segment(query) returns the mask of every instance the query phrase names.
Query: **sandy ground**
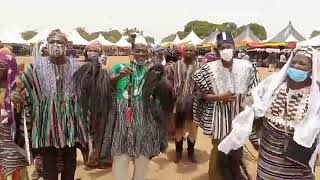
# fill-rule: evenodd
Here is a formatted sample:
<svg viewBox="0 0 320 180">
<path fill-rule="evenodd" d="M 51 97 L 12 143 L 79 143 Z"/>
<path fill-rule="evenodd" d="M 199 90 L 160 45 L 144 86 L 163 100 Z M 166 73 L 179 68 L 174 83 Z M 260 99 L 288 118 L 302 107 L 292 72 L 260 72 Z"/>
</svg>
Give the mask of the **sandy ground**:
<svg viewBox="0 0 320 180">
<path fill-rule="evenodd" d="M 200 129 L 196 146 L 197 150 L 196 153 L 198 158 L 199 164 L 192 164 L 187 161 L 186 148 L 186 144 L 185 142 L 184 159 L 181 163 L 177 164 L 173 162 L 175 157 L 175 152 L 174 143 L 170 143 L 169 147 L 166 153 L 154 158 L 150 163 L 149 167 L 149 171 L 146 180 L 158 180 L 162 179 L 167 180 L 208 180 L 207 170 L 208 171 L 210 151 L 211 151 L 211 143 L 210 139 L 204 136 Z M 77 178 L 81 178 L 81 180 L 100 180 L 113 179 L 112 177 L 111 168 L 103 170 L 92 170 L 86 169 L 83 163 L 82 157 L 80 152 L 78 152 L 78 159 L 76 175 Z M 246 162 L 252 179 L 255 179 L 256 169 L 256 163 Z M 128 62 L 128 58 L 118 57 L 113 57 L 110 62 L 109 66 L 118 63 Z M 18 63 L 19 64 L 23 63 L 27 64 L 31 62 L 31 57 L 17 57 Z M 264 78 L 271 74 L 268 69 L 259 69 L 262 78 Z M 248 142 L 247 147 L 254 155 L 257 159 L 257 153 Z M 316 180 L 320 180 L 320 167 L 317 168 Z M 29 171 L 30 176 L 34 168 L 30 166 Z M 132 163 L 130 167 L 132 175 L 133 168 Z"/>
</svg>

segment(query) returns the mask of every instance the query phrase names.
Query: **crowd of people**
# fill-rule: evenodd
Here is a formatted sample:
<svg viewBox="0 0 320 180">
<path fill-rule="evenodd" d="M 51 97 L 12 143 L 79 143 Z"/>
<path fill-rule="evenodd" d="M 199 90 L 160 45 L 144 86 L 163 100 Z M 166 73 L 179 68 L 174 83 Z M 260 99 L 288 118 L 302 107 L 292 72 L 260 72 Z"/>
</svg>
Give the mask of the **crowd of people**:
<svg viewBox="0 0 320 180">
<path fill-rule="evenodd" d="M 310 47 L 299 47 L 292 51 L 289 57 L 279 57 L 284 66 L 280 70 L 264 80 L 260 79 L 257 67 L 244 52 L 236 53 L 235 44 L 230 32 L 220 32 L 217 37 L 217 49 L 210 51 L 197 51 L 196 46 L 187 43 L 181 50 L 175 46 L 165 48 L 157 47 L 150 50 L 146 44 L 132 43 L 131 61 L 123 64 L 117 64 L 110 68 L 105 67 L 105 53 L 99 41 L 91 42 L 85 49 L 84 53 L 87 63 L 81 66 L 76 58 L 67 54 L 68 41 L 64 33 L 57 29 L 50 33 L 45 44 L 41 43 L 33 47 L 33 61 L 24 71 L 18 68 L 14 54 L 7 47 L 0 47 L 0 74 L 1 84 L 0 144 L 0 180 L 29 180 L 27 166 L 34 163 L 36 168 L 32 175 L 32 179 L 57 180 L 60 173 L 62 180 L 74 180 L 77 162 L 77 149 L 81 150 L 85 165 L 89 168 L 99 168 L 104 169 L 112 166 L 112 174 L 115 180 L 129 180 L 129 162 L 133 160 L 134 166 L 133 180 L 144 180 L 148 172 L 149 162 L 161 153 L 165 153 L 170 139 L 175 142 L 175 162 L 179 163 L 183 158 L 183 145 L 186 140 L 188 160 L 192 163 L 197 163 L 196 145 L 199 127 L 212 142 L 212 147 L 208 172 L 209 180 L 240 180 L 251 179 L 243 159 L 243 151 L 242 147 L 248 137 L 259 154 L 257 173 L 256 179 L 267 180 L 314 180 L 314 170 L 320 149 L 320 97 L 319 86 L 320 52 Z"/>
</svg>

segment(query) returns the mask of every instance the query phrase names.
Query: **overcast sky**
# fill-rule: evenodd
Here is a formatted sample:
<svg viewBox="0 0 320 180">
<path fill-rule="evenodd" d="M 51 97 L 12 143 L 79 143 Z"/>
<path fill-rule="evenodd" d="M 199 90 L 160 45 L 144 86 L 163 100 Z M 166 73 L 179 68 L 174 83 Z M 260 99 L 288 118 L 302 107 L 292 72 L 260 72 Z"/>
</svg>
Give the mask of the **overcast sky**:
<svg viewBox="0 0 320 180">
<path fill-rule="evenodd" d="M 136 27 L 145 31 L 145 35 L 152 35 L 158 39 L 180 30 L 183 30 L 185 24 L 192 20 L 205 20 L 215 23 L 220 23 L 228 21 L 234 22 L 239 26 L 254 22 L 264 25 L 268 33 L 268 39 L 287 26 L 290 20 L 298 31 L 308 38 L 313 30 L 320 30 L 320 15 L 318 13 L 320 9 L 320 0 L 306 0 L 302 1 L 292 0 L 189 0 L 135 0 L 47 0 L 8 0 L 1 3 L 1 11 L 0 32 L 6 29 L 18 31 L 56 27 L 69 31 L 73 28 L 79 26 L 86 27 L 89 31 L 93 31 L 115 29 L 123 29 L 127 27 Z"/>
</svg>

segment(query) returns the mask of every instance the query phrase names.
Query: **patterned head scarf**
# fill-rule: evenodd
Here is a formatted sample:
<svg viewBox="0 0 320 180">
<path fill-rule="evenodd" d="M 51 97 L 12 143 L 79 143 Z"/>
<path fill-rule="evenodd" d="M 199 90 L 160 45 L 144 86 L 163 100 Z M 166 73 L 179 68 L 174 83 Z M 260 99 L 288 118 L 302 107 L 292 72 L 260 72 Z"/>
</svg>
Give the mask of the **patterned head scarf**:
<svg viewBox="0 0 320 180">
<path fill-rule="evenodd" d="M 169 57 L 170 58 L 174 60 L 178 60 L 179 58 L 179 49 L 178 51 L 177 47 L 174 46 L 170 48 L 167 48 L 165 53 L 167 58 Z"/>
<path fill-rule="evenodd" d="M 99 52 L 102 53 L 103 49 L 103 48 L 102 44 L 98 41 L 97 40 L 92 42 L 91 42 L 87 45 L 86 49 L 90 48 L 99 49 Z"/>
<path fill-rule="evenodd" d="M 313 49 L 311 47 L 305 46 L 301 46 L 303 47 L 300 47 L 294 50 L 293 53 L 294 55 L 299 54 L 303 55 L 311 59 L 312 61 L 313 55 L 313 51 L 312 53 Z"/>
<path fill-rule="evenodd" d="M 7 82 L 7 87 L 4 98 L 4 108 L 6 111 L 8 115 L 8 118 L 6 122 L 7 123 L 12 124 L 11 107 L 9 95 L 11 94 L 11 87 L 14 81 L 16 76 L 18 73 L 18 69 L 15 57 L 13 55 L 6 53 L 0 52 L 0 62 L 4 64 L 5 64 L 5 68 L 4 75 L 1 80 L 3 80 Z"/>
<path fill-rule="evenodd" d="M 55 29 L 57 30 L 53 30 L 48 36 L 47 40 L 49 43 L 51 39 L 55 37 L 57 37 L 61 39 L 65 42 L 66 45 L 68 41 L 66 35 L 59 30 L 61 29 Z"/>
</svg>

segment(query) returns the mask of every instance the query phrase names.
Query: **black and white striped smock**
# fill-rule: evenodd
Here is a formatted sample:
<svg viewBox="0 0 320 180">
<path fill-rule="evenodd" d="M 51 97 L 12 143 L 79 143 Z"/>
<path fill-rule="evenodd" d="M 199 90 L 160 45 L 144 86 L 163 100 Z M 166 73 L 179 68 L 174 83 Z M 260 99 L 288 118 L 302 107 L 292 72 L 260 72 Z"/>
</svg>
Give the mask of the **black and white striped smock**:
<svg viewBox="0 0 320 180">
<path fill-rule="evenodd" d="M 216 61 L 203 65 L 193 76 L 193 80 L 195 81 L 196 87 L 194 94 L 201 96 L 203 94 L 221 94 L 229 92 L 234 92 L 238 95 L 236 101 L 227 103 L 223 102 L 216 102 L 208 103 L 197 97 L 194 101 L 194 105 L 193 109 L 194 119 L 200 126 L 204 130 L 204 134 L 210 136 L 214 139 L 222 139 L 231 129 L 232 121 L 242 108 L 242 104 L 246 96 L 251 95 L 251 91 L 260 81 L 258 71 L 250 62 L 238 59 L 234 59 L 232 68 L 229 70 L 223 67 L 221 61 Z"/>
</svg>

